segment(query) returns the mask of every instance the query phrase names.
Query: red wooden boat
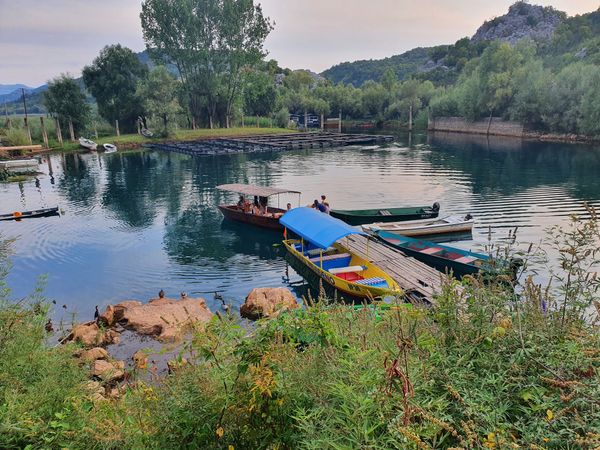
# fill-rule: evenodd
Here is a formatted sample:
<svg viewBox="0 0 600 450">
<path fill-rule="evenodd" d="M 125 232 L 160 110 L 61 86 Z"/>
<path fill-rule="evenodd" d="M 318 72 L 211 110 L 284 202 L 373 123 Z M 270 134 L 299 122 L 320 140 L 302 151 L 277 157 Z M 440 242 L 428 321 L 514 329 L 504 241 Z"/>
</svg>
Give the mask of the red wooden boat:
<svg viewBox="0 0 600 450">
<path fill-rule="evenodd" d="M 217 186 L 217 189 L 240 194 L 240 203 L 231 205 L 221 204 L 218 207 L 226 219 L 232 220 L 274 230 L 283 230 L 284 228 L 279 222 L 279 218 L 288 210 L 275 207 L 268 206 L 268 199 L 272 196 L 288 193 L 298 194 L 300 200 L 300 192 L 292 190 L 241 184 L 227 184 Z M 246 201 L 246 196 L 254 197 L 254 202 L 259 201 L 260 208 L 253 208 L 253 202 Z"/>
</svg>

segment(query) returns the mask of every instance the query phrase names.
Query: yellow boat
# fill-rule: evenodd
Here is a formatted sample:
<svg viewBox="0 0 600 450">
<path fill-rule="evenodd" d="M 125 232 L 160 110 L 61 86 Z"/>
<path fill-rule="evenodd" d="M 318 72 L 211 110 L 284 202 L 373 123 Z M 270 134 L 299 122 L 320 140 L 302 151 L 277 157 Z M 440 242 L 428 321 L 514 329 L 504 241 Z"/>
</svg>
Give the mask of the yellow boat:
<svg viewBox="0 0 600 450">
<path fill-rule="evenodd" d="M 328 284 L 340 291 L 359 298 L 379 298 L 392 295 L 402 295 L 400 287 L 387 273 L 372 263 L 353 253 L 339 241 L 349 234 L 365 234 L 340 220 L 310 208 L 296 208 L 286 213 L 280 220 L 285 229 L 293 231 L 301 239 L 287 239 L 283 241 L 288 252 L 315 273 Z"/>
</svg>

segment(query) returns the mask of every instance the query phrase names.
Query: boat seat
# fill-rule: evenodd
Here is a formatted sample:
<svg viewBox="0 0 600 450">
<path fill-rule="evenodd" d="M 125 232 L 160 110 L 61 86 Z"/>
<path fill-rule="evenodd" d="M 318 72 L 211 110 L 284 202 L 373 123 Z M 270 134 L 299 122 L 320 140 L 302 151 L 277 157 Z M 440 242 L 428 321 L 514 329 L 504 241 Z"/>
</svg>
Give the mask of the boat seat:
<svg viewBox="0 0 600 450">
<path fill-rule="evenodd" d="M 360 280 L 355 281 L 356 285 L 357 284 L 374 287 L 386 287 L 389 285 L 388 284 L 385 279 L 384 279 L 380 277 L 370 277 L 372 278 L 368 278 Z"/>
<path fill-rule="evenodd" d="M 463 256 L 454 260 L 455 261 L 460 263 L 469 264 L 479 259 L 477 257 L 469 256 Z"/>
<path fill-rule="evenodd" d="M 319 256 L 321 251 L 322 250 L 323 254 L 327 253 L 328 252 L 334 251 L 336 249 L 333 247 L 328 247 L 327 249 L 313 249 L 306 251 L 305 252 L 306 255 L 315 256 Z"/>
<path fill-rule="evenodd" d="M 334 260 L 347 258 L 352 256 L 348 253 L 340 253 L 336 254 L 323 256 L 322 260 L 325 262 L 326 261 L 332 261 Z M 321 256 L 316 256 L 318 257 L 309 258 L 310 261 L 314 263 L 319 263 L 321 260 Z"/>
<path fill-rule="evenodd" d="M 366 267 L 356 265 L 358 266 L 351 266 L 336 268 L 329 269 L 330 274 L 338 274 L 354 272 L 360 272 L 366 270 Z"/>
<path fill-rule="evenodd" d="M 420 253 L 429 254 L 427 255 L 432 255 L 439 252 L 443 250 L 442 248 L 438 247 L 430 247 L 428 248 L 427 248 L 420 250 Z"/>
<path fill-rule="evenodd" d="M 392 215 L 390 211 L 386 210 L 379 210 L 379 215 L 386 216 L 390 216 Z"/>
</svg>

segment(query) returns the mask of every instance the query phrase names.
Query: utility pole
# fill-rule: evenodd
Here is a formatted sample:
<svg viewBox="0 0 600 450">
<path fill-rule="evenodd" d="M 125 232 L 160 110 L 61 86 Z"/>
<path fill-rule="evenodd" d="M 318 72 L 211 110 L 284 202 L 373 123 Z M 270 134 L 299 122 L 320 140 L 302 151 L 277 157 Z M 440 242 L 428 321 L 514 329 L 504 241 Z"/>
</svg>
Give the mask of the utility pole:
<svg viewBox="0 0 600 450">
<path fill-rule="evenodd" d="M 25 96 L 25 89 L 21 87 L 22 93 L 22 97 L 24 108 L 25 117 L 24 121 L 27 131 L 30 145 L 32 145 L 32 139 L 28 121 L 28 117 L 26 101 Z"/>
</svg>

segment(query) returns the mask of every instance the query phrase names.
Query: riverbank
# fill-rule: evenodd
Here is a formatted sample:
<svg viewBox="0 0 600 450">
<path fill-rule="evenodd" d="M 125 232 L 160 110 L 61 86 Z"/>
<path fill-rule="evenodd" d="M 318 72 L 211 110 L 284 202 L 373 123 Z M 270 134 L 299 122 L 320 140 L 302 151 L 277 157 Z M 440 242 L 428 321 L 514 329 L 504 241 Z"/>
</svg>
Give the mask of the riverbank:
<svg viewBox="0 0 600 450">
<path fill-rule="evenodd" d="M 208 139 L 214 139 L 224 137 L 233 137 L 283 133 L 290 133 L 294 131 L 281 128 L 262 128 L 236 127 L 234 128 L 200 129 L 192 130 L 175 130 L 169 137 L 163 138 L 147 138 L 138 134 L 123 134 L 119 136 L 114 135 L 112 136 L 100 137 L 96 140 L 93 138 L 98 144 L 109 143 L 116 145 L 119 150 L 133 149 L 138 148 L 146 144 L 154 144 L 175 141 L 188 141 Z M 80 146 L 78 142 L 65 142 L 63 147 L 56 146 L 51 148 L 50 151 L 87 151 Z"/>
</svg>

